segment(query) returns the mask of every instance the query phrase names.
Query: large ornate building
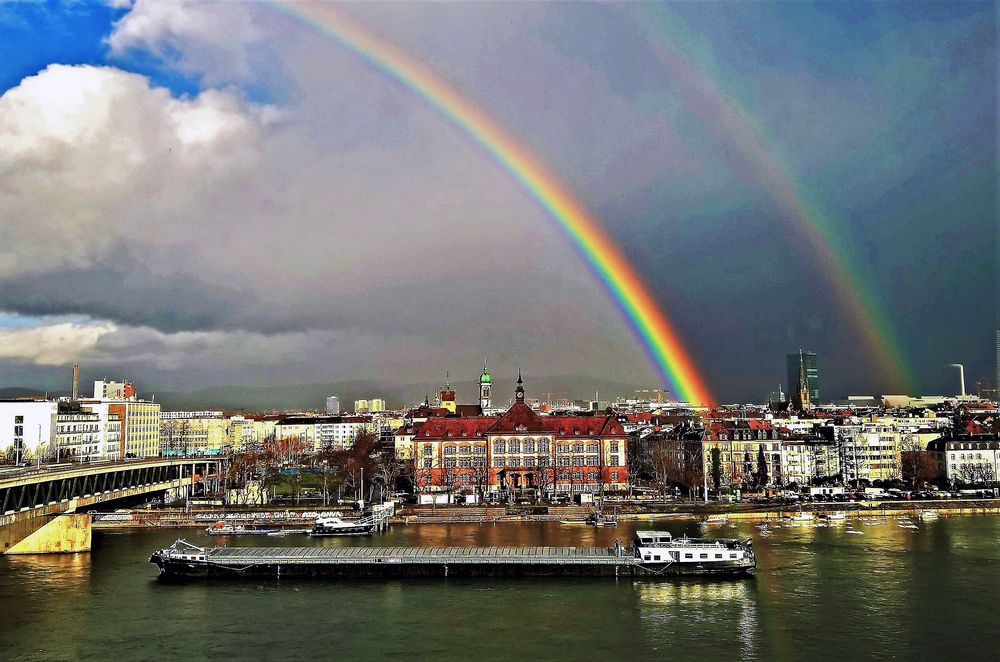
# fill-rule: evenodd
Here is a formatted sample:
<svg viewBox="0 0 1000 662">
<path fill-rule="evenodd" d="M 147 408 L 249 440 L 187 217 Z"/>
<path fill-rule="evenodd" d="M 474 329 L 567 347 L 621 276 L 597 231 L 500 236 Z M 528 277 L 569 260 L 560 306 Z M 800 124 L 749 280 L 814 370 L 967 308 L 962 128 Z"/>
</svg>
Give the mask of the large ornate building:
<svg viewBox="0 0 1000 662">
<path fill-rule="evenodd" d="M 525 404 L 523 383 L 519 374 L 513 405 L 503 415 L 456 418 L 448 417 L 428 418 L 411 437 L 416 488 L 420 492 L 468 493 L 483 496 L 491 493 L 537 495 L 625 490 L 628 484 L 626 461 L 627 436 L 615 415 L 583 416 L 541 416 Z M 488 406 L 489 393 L 481 391 L 481 399 Z"/>
</svg>

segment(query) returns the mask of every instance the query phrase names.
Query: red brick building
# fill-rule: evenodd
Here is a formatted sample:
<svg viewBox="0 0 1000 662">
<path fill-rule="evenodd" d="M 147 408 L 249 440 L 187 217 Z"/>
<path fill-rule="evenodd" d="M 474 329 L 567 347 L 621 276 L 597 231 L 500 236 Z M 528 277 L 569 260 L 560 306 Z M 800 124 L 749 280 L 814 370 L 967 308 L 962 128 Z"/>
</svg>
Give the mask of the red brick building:
<svg viewBox="0 0 1000 662">
<path fill-rule="evenodd" d="M 584 492 L 614 491 L 627 489 L 628 481 L 626 458 L 627 435 L 614 415 L 588 416 L 541 416 L 525 404 L 523 384 L 519 376 L 515 403 L 500 417 L 430 418 L 417 429 L 412 440 L 416 490 L 423 493 L 436 492 L 480 494 L 498 493 L 531 495 L 561 493 L 574 494 Z"/>
</svg>

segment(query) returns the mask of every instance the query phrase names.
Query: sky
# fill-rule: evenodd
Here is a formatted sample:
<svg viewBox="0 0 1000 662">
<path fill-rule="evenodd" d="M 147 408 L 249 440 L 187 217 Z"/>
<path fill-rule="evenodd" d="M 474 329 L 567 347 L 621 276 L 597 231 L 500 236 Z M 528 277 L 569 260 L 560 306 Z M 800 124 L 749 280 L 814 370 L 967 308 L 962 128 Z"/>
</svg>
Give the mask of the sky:
<svg viewBox="0 0 1000 662">
<path fill-rule="evenodd" d="M 84 380 L 124 374 L 148 390 L 365 380 L 436 385 L 448 372 L 474 379 L 487 355 L 496 375 L 577 375 L 585 395 L 589 378 L 665 387 L 623 315 L 571 243 L 516 180 L 433 106 L 341 44 L 275 4 L 114 0 L 110 2 L 0 2 L 0 386 L 65 387 L 70 364 L 80 362 Z M 993 380 L 997 300 L 997 14 L 992 2 L 779 3 L 392 3 L 336 4 L 339 14 L 412 56 L 504 126 L 590 211 L 640 274 L 719 402 L 760 401 L 785 380 L 785 354 L 802 348 L 819 352 L 821 399 L 861 393 L 951 393 L 958 389 L 953 363 L 965 363 L 968 384 Z M 906 377 L 891 373 L 878 358 L 874 346 L 892 347 Z"/>
</svg>

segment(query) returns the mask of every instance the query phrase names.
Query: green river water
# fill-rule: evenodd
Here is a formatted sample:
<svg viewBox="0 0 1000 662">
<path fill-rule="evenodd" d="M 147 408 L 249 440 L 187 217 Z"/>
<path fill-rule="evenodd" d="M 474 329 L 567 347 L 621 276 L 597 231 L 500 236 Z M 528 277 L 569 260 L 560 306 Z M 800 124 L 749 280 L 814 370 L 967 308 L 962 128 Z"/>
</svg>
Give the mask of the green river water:
<svg viewBox="0 0 1000 662">
<path fill-rule="evenodd" d="M 602 578 L 350 581 L 262 580 L 168 584 L 158 582 L 156 568 L 147 564 L 148 554 L 180 537 L 201 545 L 213 540 L 197 529 L 95 533 L 92 554 L 36 557 L 0 557 L 0 660 L 128 660 L 469 659 L 604 660 L 717 659 L 776 660 L 797 659 L 1000 659 L 1000 515 L 948 517 L 903 529 L 895 520 L 826 527 L 786 527 L 762 537 L 753 524 L 710 526 L 678 521 L 656 525 L 678 535 L 753 536 L 759 568 L 753 579 L 732 581 L 678 580 L 660 581 Z M 230 545 L 609 545 L 616 537 L 627 541 L 635 525 L 628 522 L 613 530 L 535 522 L 526 523 L 395 526 L 387 533 L 367 539 L 262 538 L 251 536 L 215 540 Z"/>
</svg>

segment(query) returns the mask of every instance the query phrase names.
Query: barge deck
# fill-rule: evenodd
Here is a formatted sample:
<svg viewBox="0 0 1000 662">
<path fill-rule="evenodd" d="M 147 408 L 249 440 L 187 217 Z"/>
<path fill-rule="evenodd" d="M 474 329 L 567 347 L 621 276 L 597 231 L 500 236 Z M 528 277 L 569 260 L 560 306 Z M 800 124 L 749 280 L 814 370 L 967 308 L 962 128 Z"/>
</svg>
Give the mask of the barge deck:
<svg viewBox="0 0 1000 662">
<path fill-rule="evenodd" d="M 591 576 L 651 576 L 704 575 L 736 576 L 750 574 L 754 569 L 745 563 L 684 564 L 680 563 L 647 563 L 623 546 L 606 548 L 594 547 L 231 547 L 201 548 L 179 541 L 173 547 L 155 552 L 149 560 L 160 568 L 161 576 L 227 578 L 272 576 L 392 577 Z"/>
</svg>

